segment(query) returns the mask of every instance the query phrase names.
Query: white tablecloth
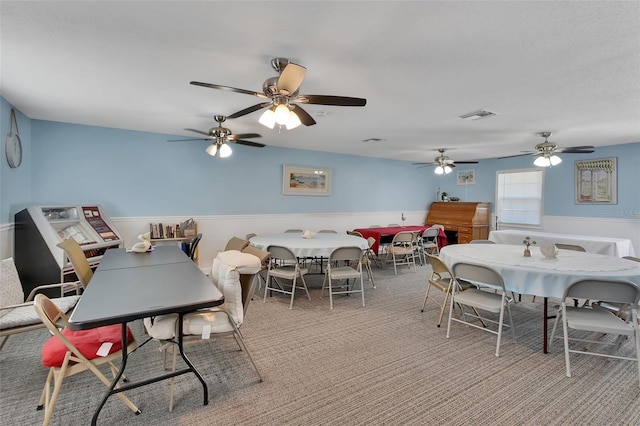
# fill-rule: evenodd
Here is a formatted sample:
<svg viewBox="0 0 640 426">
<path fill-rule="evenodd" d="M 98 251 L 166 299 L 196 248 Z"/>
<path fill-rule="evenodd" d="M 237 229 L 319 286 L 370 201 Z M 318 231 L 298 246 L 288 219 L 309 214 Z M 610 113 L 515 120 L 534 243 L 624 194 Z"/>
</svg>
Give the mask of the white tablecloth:
<svg viewBox="0 0 640 426">
<path fill-rule="evenodd" d="M 323 257 L 328 258 L 333 250 L 339 247 L 356 246 L 364 250 L 368 248 L 368 243 L 365 239 L 355 236 L 344 234 L 320 233 L 315 234 L 312 238 L 303 238 L 301 233 L 281 233 L 279 234 L 268 234 L 255 236 L 250 239 L 250 244 L 261 250 L 266 250 L 271 245 L 283 246 L 288 248 L 298 257 Z"/>
<path fill-rule="evenodd" d="M 538 296 L 561 298 L 569 284 L 579 279 L 588 278 L 620 279 L 632 281 L 640 285 L 640 263 L 626 259 L 594 253 L 565 250 L 560 250 L 557 258 L 550 259 L 544 258 L 537 247 L 531 246 L 532 257 L 523 257 L 524 245 L 486 244 L 481 245 L 467 244 L 459 244 L 443 247 L 440 252 L 440 258 L 451 268 L 453 264 L 460 262 L 474 263 L 491 267 L 502 275 L 507 290 L 523 294 L 530 294 Z"/>
<path fill-rule="evenodd" d="M 634 248 L 630 239 L 608 237 L 590 236 L 522 230 L 499 230 L 497 231 L 491 231 L 489 235 L 489 240 L 502 244 L 521 244 L 523 239 L 528 236 L 532 239 L 536 241 L 538 246 L 546 244 L 562 243 L 582 246 L 588 252 L 597 253 L 606 255 L 619 257 L 628 256 L 635 256 Z"/>
</svg>

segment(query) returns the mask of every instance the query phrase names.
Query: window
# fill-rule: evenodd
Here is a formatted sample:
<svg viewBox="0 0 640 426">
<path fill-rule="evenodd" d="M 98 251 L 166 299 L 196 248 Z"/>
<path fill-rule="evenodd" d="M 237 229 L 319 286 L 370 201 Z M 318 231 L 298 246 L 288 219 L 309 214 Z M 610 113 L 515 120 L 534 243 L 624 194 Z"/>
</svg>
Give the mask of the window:
<svg viewBox="0 0 640 426">
<path fill-rule="evenodd" d="M 542 221 L 543 179 L 543 170 L 534 169 L 536 170 L 523 170 L 501 171 L 497 171 L 496 206 L 496 220 L 504 224 L 519 225 L 540 226 Z"/>
</svg>

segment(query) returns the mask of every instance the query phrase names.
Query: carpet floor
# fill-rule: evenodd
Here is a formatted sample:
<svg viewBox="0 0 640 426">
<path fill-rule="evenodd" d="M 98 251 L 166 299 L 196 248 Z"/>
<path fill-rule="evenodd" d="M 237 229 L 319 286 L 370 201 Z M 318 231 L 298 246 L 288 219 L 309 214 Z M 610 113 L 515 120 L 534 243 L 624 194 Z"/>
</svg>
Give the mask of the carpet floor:
<svg viewBox="0 0 640 426">
<path fill-rule="evenodd" d="M 499 359 L 494 356 L 496 336 L 453 322 L 451 339 L 446 339 L 446 315 L 441 328 L 435 327 L 439 312 L 436 304 L 428 304 L 424 312 L 420 312 L 430 266 L 419 266 L 416 273 L 404 268 L 395 276 L 392 268 L 374 269 L 377 288 L 373 289 L 365 278 L 366 306 L 362 308 L 359 297 L 337 297 L 330 311 L 328 296 L 320 294 L 321 276 L 308 277 L 312 301 L 297 295 L 292 311 L 288 309 L 288 297 L 279 294 L 262 301 L 262 292 L 251 302 L 242 332 L 265 381 L 260 382 L 248 359 L 231 337 L 189 343 L 185 351 L 204 376 L 210 390 L 209 404 L 204 407 L 202 388 L 196 378 L 188 374 L 176 378 L 176 400 L 173 412 L 168 411 L 168 380 L 128 391 L 127 395 L 143 412 L 136 417 L 116 398 L 109 398 L 100 415 L 98 424 L 161 425 L 403 425 L 407 424 L 436 425 L 640 425 L 640 391 L 635 363 L 582 355 L 572 355 L 572 378 L 566 378 L 561 340 L 554 343 L 548 354 L 542 354 L 541 303 L 528 296 L 511 306 L 518 339 L 505 333 Z M 35 409 L 48 371 L 40 364 L 40 348 L 49 335 L 43 329 L 11 337 L 0 353 L 0 425 L 35 425 L 42 422 L 44 413 Z M 65 381 L 53 415 L 53 425 L 87 425 L 106 388 L 94 376 L 86 372 Z M 133 382 L 162 372 L 162 356 L 157 342 L 151 341 L 131 356 L 125 372 Z M 130 324 L 138 341 L 143 342 L 146 338 L 140 321 Z M 634 356 L 634 345 L 627 340 L 618 352 Z"/>
</svg>

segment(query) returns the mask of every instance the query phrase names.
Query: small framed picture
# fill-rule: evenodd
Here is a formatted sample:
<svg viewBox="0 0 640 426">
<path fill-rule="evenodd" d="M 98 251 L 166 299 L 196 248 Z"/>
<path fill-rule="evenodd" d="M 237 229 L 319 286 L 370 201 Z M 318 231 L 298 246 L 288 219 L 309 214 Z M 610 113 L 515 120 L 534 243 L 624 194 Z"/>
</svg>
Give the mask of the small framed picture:
<svg viewBox="0 0 640 426">
<path fill-rule="evenodd" d="M 463 170 L 457 171 L 457 185 L 466 185 L 475 184 L 475 172 L 474 168 L 469 170 Z"/>
<path fill-rule="evenodd" d="M 287 165 L 283 165 L 283 195 L 331 196 L 332 170 L 328 168 Z"/>
</svg>

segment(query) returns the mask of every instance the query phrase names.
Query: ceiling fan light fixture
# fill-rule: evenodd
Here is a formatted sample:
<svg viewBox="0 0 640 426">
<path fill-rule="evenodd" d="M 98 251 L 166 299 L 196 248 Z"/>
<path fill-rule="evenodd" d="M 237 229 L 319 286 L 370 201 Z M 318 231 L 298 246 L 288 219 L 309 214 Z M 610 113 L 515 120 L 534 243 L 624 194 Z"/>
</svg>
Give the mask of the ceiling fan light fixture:
<svg viewBox="0 0 640 426">
<path fill-rule="evenodd" d="M 561 163 L 562 161 L 562 159 L 556 155 L 552 155 L 550 158 L 550 160 L 551 166 L 555 166 Z"/>
<path fill-rule="evenodd" d="M 284 125 L 288 123 L 291 119 L 291 115 L 294 115 L 285 104 L 279 104 L 276 108 L 274 114 L 274 118 L 276 123 L 280 125 Z"/>
<path fill-rule="evenodd" d="M 451 173 L 453 169 L 448 165 L 446 165 L 442 168 L 444 169 L 444 173 L 447 174 Z"/>
<path fill-rule="evenodd" d="M 435 168 L 434 173 L 440 175 L 444 174 L 444 168 L 440 165 Z"/>
<path fill-rule="evenodd" d="M 219 148 L 219 155 L 221 158 L 225 158 L 230 156 L 232 154 L 232 150 L 230 146 L 228 144 L 224 144 L 224 142 Z"/>
<path fill-rule="evenodd" d="M 215 157 L 218 150 L 217 144 L 215 143 L 213 143 L 206 148 L 205 151 L 208 155 L 213 156 Z"/>
<path fill-rule="evenodd" d="M 259 123 L 271 129 L 273 129 L 275 125 L 276 122 L 275 115 L 274 111 L 270 108 L 265 111 L 261 116 L 259 120 Z"/>
<path fill-rule="evenodd" d="M 562 159 L 556 155 L 543 154 L 536 157 L 534 161 L 534 165 L 538 167 L 550 167 L 555 166 L 561 163 Z"/>
<path fill-rule="evenodd" d="M 296 114 L 291 111 L 290 113 L 290 117 L 287 123 L 286 124 L 286 129 L 289 130 L 293 129 L 301 125 L 302 124 L 299 118 Z"/>
</svg>

